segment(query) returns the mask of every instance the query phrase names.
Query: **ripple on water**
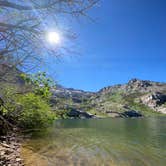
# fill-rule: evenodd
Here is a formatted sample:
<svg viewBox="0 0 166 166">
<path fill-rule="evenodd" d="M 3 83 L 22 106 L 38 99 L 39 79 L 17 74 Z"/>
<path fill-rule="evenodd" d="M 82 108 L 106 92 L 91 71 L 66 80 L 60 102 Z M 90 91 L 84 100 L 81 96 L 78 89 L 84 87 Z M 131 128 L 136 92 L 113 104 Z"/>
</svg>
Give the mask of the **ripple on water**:
<svg viewBox="0 0 166 166">
<path fill-rule="evenodd" d="M 56 126 L 44 134 L 42 132 L 33 134 L 35 135 L 31 139 L 26 141 L 23 147 L 22 154 L 27 166 L 32 166 L 36 165 L 43 166 L 56 166 L 54 165 L 63 166 L 70 165 L 77 166 L 81 165 L 100 166 L 102 165 L 109 166 L 163 166 L 166 162 L 165 140 L 166 138 L 165 134 L 166 128 L 163 124 L 166 119 L 162 120 L 162 124 L 159 119 L 144 119 L 124 120 L 118 119 L 114 120 L 110 119 L 106 119 L 104 120 L 88 120 L 67 121 L 62 121 L 58 122 L 58 128 Z"/>
</svg>

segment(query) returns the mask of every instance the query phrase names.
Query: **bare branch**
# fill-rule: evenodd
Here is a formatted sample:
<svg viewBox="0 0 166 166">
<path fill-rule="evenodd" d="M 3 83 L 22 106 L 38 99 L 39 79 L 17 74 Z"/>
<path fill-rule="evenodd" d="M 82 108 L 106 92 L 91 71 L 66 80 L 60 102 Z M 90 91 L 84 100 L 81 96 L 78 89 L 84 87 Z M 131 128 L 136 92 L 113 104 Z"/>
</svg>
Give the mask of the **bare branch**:
<svg viewBox="0 0 166 166">
<path fill-rule="evenodd" d="M 64 53 L 73 54 L 73 51 L 70 50 L 70 44 L 68 47 L 64 46 L 52 47 L 48 45 L 45 40 L 45 32 L 47 29 L 48 23 L 58 26 L 59 21 L 58 16 L 63 14 L 63 16 L 70 15 L 76 17 L 80 16 L 78 15 L 86 16 L 86 12 L 98 2 L 98 0 L 41 0 L 43 1 L 37 0 L 32 0 L 24 1 L 18 0 L 14 1 L 10 0 L 0 0 L 0 5 L 2 18 L 4 18 L 0 20 L 0 64 L 8 64 L 12 66 L 14 65 L 19 67 L 30 68 L 37 66 L 42 63 L 45 55 L 52 56 L 56 58 L 62 57 Z M 72 40 L 76 37 L 70 32 L 64 30 L 66 40 Z M 68 42 L 69 44 L 72 42 Z"/>
<path fill-rule="evenodd" d="M 33 6 L 28 6 L 22 5 L 7 1 L 0 1 L 0 5 L 1 7 L 5 7 L 19 10 L 35 10 L 33 9 L 39 10 L 49 8 L 56 4 L 57 3 L 61 1 L 55 1 L 55 2 L 43 5 L 36 5 L 32 7 Z"/>
<path fill-rule="evenodd" d="M 8 24 L 0 22 L 0 27 L 3 27 L 5 30 L 15 29 L 19 29 L 23 31 L 29 31 L 33 33 L 38 33 L 38 31 L 33 28 L 25 26 L 14 25 L 12 24 Z M 0 29 L 1 31 L 1 28 Z"/>
</svg>

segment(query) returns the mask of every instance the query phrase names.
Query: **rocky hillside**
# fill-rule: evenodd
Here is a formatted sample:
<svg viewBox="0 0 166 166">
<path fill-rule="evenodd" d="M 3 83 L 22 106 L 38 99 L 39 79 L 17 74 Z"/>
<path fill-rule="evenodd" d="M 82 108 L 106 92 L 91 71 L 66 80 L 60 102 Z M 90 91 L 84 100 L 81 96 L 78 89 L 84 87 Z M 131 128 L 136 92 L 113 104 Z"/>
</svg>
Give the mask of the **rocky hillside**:
<svg viewBox="0 0 166 166">
<path fill-rule="evenodd" d="M 132 79 L 126 84 L 121 85 L 121 84 L 113 86 L 109 86 L 102 89 L 95 93 L 90 92 L 86 92 L 82 90 L 78 90 L 71 88 L 65 88 L 61 85 L 57 85 L 55 89 L 52 89 L 52 97 L 50 102 L 54 111 L 67 111 L 69 116 L 73 117 L 83 117 L 88 118 L 97 116 L 104 117 L 121 117 L 140 116 L 159 115 L 166 114 L 166 83 L 162 83 L 150 81 L 141 80 L 137 79 Z M 17 88 L 23 90 L 27 90 L 27 87 L 23 81 L 20 76 L 21 72 L 15 68 L 10 67 L 5 65 L 0 65 L 0 96 L 2 96 L 2 92 L 5 86 L 9 86 L 16 89 Z"/>
<path fill-rule="evenodd" d="M 52 102 L 55 109 L 59 109 L 63 110 L 66 109 L 75 111 L 77 113 L 80 111 L 87 112 L 94 115 L 108 117 L 120 117 L 141 116 L 158 115 L 162 114 L 166 114 L 166 83 L 162 83 L 149 81 L 145 81 L 137 79 L 132 79 L 126 84 L 106 87 L 95 93 L 85 92 L 81 90 L 69 89 L 64 88 L 58 85 L 57 88 L 52 90 L 53 94 Z"/>
</svg>

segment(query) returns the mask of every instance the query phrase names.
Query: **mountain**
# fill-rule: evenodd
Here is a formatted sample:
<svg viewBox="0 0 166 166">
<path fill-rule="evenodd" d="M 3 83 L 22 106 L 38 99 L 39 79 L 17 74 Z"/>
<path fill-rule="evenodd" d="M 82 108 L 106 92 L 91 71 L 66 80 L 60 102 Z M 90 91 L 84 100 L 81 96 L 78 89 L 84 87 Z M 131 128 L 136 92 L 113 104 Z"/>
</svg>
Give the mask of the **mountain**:
<svg viewBox="0 0 166 166">
<path fill-rule="evenodd" d="M 62 109 L 62 110 L 66 109 L 78 111 L 85 112 L 101 117 L 122 117 L 139 116 L 160 115 L 161 113 L 166 114 L 166 83 L 155 82 L 151 81 L 135 79 L 132 79 L 126 84 L 121 85 L 121 84 L 113 86 L 109 86 L 102 89 L 95 93 L 82 91 L 83 90 L 77 90 L 70 88 L 65 88 L 61 86 L 57 86 L 57 88 L 52 90 L 53 94 L 52 100 L 54 104 L 53 105 L 55 109 Z"/>
<path fill-rule="evenodd" d="M 105 87 L 97 92 L 88 92 L 71 88 L 66 88 L 60 85 L 56 85 L 56 88 L 51 89 L 52 95 L 50 102 L 53 110 L 58 111 L 64 111 L 68 112 L 68 116 L 75 117 L 87 118 L 96 117 L 121 117 L 154 116 L 159 115 L 166 114 L 166 83 L 157 82 L 145 80 L 133 79 L 128 82 L 129 83 Z M 2 93 L 5 86 L 7 87 L 9 86 L 16 89 L 23 91 L 32 88 L 25 86 L 24 80 L 20 77 L 21 71 L 15 68 L 4 65 L 0 65 L 0 96 L 2 96 Z"/>
</svg>

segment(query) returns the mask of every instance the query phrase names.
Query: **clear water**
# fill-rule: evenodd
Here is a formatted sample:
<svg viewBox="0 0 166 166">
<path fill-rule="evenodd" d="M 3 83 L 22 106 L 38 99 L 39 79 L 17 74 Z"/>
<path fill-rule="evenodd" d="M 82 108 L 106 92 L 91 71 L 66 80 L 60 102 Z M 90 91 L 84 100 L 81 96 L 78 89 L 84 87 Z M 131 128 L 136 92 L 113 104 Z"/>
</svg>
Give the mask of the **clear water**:
<svg viewBox="0 0 166 166">
<path fill-rule="evenodd" d="M 34 132 L 31 138 L 27 140 L 23 146 L 22 153 L 23 157 L 25 160 L 26 165 L 33 166 L 68 166 L 72 165 L 79 166 L 79 165 L 86 166 L 151 166 L 166 166 L 166 117 L 161 118 L 150 118 L 128 119 L 115 119 L 111 118 L 105 119 L 77 120 L 60 120 L 56 121 L 54 126 L 46 131 Z"/>
</svg>

